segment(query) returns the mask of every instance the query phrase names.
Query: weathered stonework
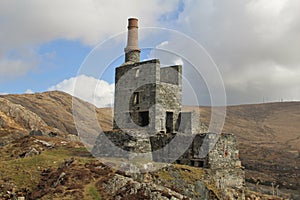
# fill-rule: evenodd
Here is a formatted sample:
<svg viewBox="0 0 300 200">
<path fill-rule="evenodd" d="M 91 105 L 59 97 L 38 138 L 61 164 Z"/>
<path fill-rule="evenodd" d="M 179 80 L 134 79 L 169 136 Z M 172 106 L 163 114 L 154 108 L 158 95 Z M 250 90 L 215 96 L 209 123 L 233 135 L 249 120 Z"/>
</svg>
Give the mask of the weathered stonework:
<svg viewBox="0 0 300 200">
<path fill-rule="evenodd" d="M 114 129 L 144 129 L 153 132 L 171 132 L 176 131 L 176 127 L 179 128 L 178 119 L 181 110 L 182 88 L 182 80 L 181 75 L 183 66 L 179 65 L 169 67 L 161 68 L 159 60 L 155 59 L 147 61 L 135 63 L 125 63 L 116 69 L 116 74 L 115 83 L 116 81 L 115 96 L 114 123 Z"/>
<path fill-rule="evenodd" d="M 127 130 L 125 131 L 117 130 L 110 131 L 104 132 L 99 135 L 92 151 L 92 154 L 97 157 L 114 157 L 128 159 L 136 159 L 140 154 L 144 154 L 142 155 L 144 160 L 152 161 L 151 146 L 149 138 L 145 136 L 146 134 L 145 132 L 138 130 Z M 149 152 L 150 153 L 145 156 L 145 154 Z M 108 142 L 102 142 L 106 140 Z"/>
<path fill-rule="evenodd" d="M 134 62 L 132 63 L 139 62 L 140 58 L 140 51 L 138 50 L 133 50 L 135 51 L 131 51 L 125 54 L 125 62 L 129 63 L 130 62 Z"/>
<path fill-rule="evenodd" d="M 211 181 L 224 195 L 229 196 L 234 193 L 238 194 L 237 198 L 232 196 L 232 199 L 244 199 L 244 194 L 245 174 L 239 158 L 239 153 L 236 139 L 233 134 L 221 134 L 207 133 L 195 134 L 177 133 L 163 134 L 159 132 L 154 135 L 148 135 L 147 133 L 140 130 L 116 130 L 103 133 L 97 139 L 96 144 L 93 150 L 93 155 L 99 157 L 122 158 L 130 161 L 143 159 L 143 162 L 157 162 L 174 163 L 196 167 L 199 167 L 205 169 L 208 175 L 207 179 Z M 201 152 L 204 148 L 209 148 L 210 146 L 211 150 L 203 158 Z M 173 146 L 170 144 L 175 137 L 181 142 Z M 103 142 L 105 137 L 110 139 L 111 143 Z M 204 144 L 206 138 L 209 142 Z M 178 156 L 178 152 L 184 152 Z"/>
<path fill-rule="evenodd" d="M 225 196 L 228 189 L 238 190 L 238 196 L 231 199 L 243 199 L 244 176 L 244 172 L 239 159 L 239 153 L 236 140 L 234 134 L 226 134 L 204 133 L 200 122 L 199 121 L 200 116 L 195 112 L 181 112 L 182 96 L 182 65 L 160 68 L 160 61 L 156 59 L 140 62 L 139 59 L 139 51 L 137 43 L 137 20 L 130 19 L 129 27 L 128 44 L 125 50 L 125 63 L 116 68 L 115 82 L 116 84 L 115 92 L 114 115 L 114 130 L 100 134 L 95 144 L 93 151 L 93 155 L 100 157 L 115 157 L 132 160 L 141 158 L 148 161 L 172 163 L 182 164 L 197 167 L 205 168 L 213 179 L 213 183 L 218 189 L 222 190 Z"/>
</svg>

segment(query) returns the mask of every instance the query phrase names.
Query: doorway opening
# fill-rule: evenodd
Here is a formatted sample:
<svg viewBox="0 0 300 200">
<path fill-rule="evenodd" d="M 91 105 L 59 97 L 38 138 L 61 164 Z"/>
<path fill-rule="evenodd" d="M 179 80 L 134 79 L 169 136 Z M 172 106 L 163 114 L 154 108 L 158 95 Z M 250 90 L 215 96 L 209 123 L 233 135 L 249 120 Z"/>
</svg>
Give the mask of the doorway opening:
<svg viewBox="0 0 300 200">
<path fill-rule="evenodd" d="M 166 112 L 166 132 L 169 133 L 173 132 L 173 117 L 174 113 L 172 112 Z"/>
<path fill-rule="evenodd" d="M 138 125 L 142 127 L 147 126 L 149 123 L 149 113 L 148 111 L 144 111 L 142 112 L 138 112 Z"/>
</svg>

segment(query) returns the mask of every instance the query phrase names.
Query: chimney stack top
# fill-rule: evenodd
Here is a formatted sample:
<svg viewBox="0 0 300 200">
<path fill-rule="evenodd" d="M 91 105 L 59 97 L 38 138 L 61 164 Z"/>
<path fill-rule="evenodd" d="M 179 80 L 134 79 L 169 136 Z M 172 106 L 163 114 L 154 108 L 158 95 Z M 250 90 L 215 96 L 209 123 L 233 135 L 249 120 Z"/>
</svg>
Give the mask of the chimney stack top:
<svg viewBox="0 0 300 200">
<path fill-rule="evenodd" d="M 129 18 L 128 21 L 128 29 L 133 28 L 138 28 L 138 19 L 136 18 Z"/>
<path fill-rule="evenodd" d="M 136 18 L 129 18 L 128 21 L 128 28 L 127 45 L 124 50 L 125 50 L 125 62 L 140 62 L 140 50 L 138 46 L 138 19 Z"/>
</svg>

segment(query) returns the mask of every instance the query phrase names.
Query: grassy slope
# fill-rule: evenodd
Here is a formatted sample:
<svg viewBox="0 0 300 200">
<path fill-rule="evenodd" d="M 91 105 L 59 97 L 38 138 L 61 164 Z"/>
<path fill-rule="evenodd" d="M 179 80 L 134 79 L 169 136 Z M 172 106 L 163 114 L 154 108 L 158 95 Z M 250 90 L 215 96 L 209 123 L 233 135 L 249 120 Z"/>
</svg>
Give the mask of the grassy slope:
<svg viewBox="0 0 300 200">
<path fill-rule="evenodd" d="M 0 199 L 6 199 L 7 191 L 15 192 L 19 196 L 25 196 L 30 199 L 101 199 L 102 193 L 105 198 L 112 198 L 111 193 L 102 189 L 99 185 L 115 175 L 117 172 L 88 155 L 86 149 L 79 145 L 81 143 L 62 141 L 56 138 L 42 137 L 27 137 L 17 140 L 1 149 L 0 154 Z M 153 172 L 151 176 L 156 178 L 165 186 L 179 191 L 186 188 L 177 184 L 180 180 L 181 185 L 188 184 L 194 184 L 196 180 L 203 180 L 203 169 L 179 165 L 174 165 L 171 176 L 169 169 L 166 171 L 162 170 Z M 41 152 L 41 154 L 23 158 L 18 156 L 22 153 L 28 151 L 32 146 Z M 46 141 L 56 145 L 52 148 L 46 147 L 40 143 L 36 142 L 37 139 Z M 62 183 L 57 186 L 52 186 L 59 178 L 62 173 L 66 174 Z M 212 185 L 208 185 L 211 190 L 218 194 L 219 191 Z M 178 174 L 178 177 L 174 178 L 174 174 Z M 169 176 L 172 180 L 168 179 Z"/>
</svg>

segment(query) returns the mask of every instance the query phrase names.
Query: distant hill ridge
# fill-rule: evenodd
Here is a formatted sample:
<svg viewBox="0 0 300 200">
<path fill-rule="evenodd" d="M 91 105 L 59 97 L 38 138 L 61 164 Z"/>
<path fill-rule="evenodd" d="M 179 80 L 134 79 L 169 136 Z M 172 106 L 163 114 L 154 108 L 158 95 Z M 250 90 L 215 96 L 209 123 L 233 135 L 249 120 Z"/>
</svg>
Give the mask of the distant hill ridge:
<svg viewBox="0 0 300 200">
<path fill-rule="evenodd" d="M 74 122 L 73 118 L 72 107 L 72 96 L 66 93 L 58 91 L 50 91 L 52 92 L 37 93 L 33 94 L 9 95 L 0 95 L 0 97 L 9 100 L 11 103 L 18 104 L 29 110 L 37 115 L 46 122 L 47 125 L 54 127 L 65 133 L 72 134 L 76 135 L 77 133 Z M 111 119 L 111 114 L 104 109 L 97 109 L 99 120 L 105 128 L 109 127 L 111 122 L 104 123 Z M 87 109 L 96 109 L 96 107 L 84 101 L 80 100 L 82 102 L 82 106 Z M 84 108 L 80 109 L 84 112 Z M 0 110 L 1 112 L 1 105 Z"/>
</svg>

